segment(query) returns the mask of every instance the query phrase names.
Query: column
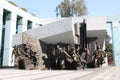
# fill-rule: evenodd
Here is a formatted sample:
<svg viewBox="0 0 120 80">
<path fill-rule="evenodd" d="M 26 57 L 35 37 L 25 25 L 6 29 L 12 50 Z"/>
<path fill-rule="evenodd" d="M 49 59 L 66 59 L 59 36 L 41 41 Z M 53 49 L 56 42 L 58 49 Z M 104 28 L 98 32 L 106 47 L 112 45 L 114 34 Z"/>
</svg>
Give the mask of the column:
<svg viewBox="0 0 120 80">
<path fill-rule="evenodd" d="M 4 47 L 3 60 L 3 66 L 12 66 L 11 62 L 11 58 L 12 50 L 13 49 L 12 46 L 12 37 L 15 33 L 16 35 L 16 21 L 17 23 L 16 19 L 17 15 L 14 13 L 9 13 L 8 15 L 7 13 L 6 19 L 5 30 L 5 34 Z"/>
<path fill-rule="evenodd" d="M 23 33 L 25 31 L 27 31 L 27 19 L 23 17 L 22 24 L 22 29 Z"/>
<path fill-rule="evenodd" d="M 80 24 L 78 22 L 74 24 L 75 37 L 75 44 L 80 44 Z"/>
<path fill-rule="evenodd" d="M 115 21 L 113 22 L 112 23 L 112 38 L 113 52 L 114 62 L 115 66 L 119 66 L 120 68 L 120 45 L 119 47 L 120 39 L 119 35 L 120 31 L 120 25 L 119 21 Z"/>
<path fill-rule="evenodd" d="M 36 23 L 34 22 L 32 22 L 32 28 L 37 28 Z"/>
<path fill-rule="evenodd" d="M 2 17 L 3 19 L 3 9 L 4 8 L 0 7 L 0 65 L 2 65 L 2 55 L 1 50 L 1 46 L 2 42 L 1 44 L 2 36 L 2 26 L 3 22 L 1 21 L 3 21 Z"/>
</svg>

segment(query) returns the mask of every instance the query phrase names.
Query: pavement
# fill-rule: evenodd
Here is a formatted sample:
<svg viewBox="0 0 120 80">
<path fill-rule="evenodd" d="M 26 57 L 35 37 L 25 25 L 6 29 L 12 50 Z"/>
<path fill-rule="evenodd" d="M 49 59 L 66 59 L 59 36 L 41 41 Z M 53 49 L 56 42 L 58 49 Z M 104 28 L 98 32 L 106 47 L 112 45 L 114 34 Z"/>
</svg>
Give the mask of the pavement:
<svg viewBox="0 0 120 80">
<path fill-rule="evenodd" d="M 77 70 L 23 70 L 7 69 L 0 69 L 0 80 L 120 80 L 120 67 L 108 66 L 110 67 L 97 68 L 93 69 Z"/>
</svg>

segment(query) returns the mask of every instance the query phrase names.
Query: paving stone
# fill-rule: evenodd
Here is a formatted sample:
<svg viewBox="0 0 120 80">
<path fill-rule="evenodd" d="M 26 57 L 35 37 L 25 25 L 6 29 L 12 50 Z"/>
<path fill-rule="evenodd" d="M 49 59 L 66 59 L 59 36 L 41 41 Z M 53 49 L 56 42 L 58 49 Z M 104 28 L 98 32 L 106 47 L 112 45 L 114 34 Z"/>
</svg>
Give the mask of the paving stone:
<svg viewBox="0 0 120 80">
<path fill-rule="evenodd" d="M 0 80 L 120 80 L 120 69 L 119 67 L 115 67 L 111 66 L 113 67 L 109 67 L 97 68 L 93 69 L 79 70 L 14 70 L 12 69 L 13 70 L 9 69 L 0 69 Z"/>
</svg>

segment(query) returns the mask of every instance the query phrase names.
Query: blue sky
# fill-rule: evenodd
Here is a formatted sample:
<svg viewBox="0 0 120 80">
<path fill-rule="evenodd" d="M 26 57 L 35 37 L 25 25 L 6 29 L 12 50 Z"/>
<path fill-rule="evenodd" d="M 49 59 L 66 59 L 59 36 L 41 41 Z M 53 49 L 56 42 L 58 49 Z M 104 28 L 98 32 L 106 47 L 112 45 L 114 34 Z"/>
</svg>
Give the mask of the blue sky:
<svg viewBox="0 0 120 80">
<path fill-rule="evenodd" d="M 23 7 L 27 9 L 29 13 L 34 13 L 37 17 L 42 18 L 55 18 L 56 16 L 55 12 L 54 11 L 56 6 L 62 1 L 64 0 L 10 0 L 8 1 L 13 1 L 15 3 L 20 7 Z M 88 16 L 105 16 L 109 15 L 107 16 L 112 15 L 120 15 L 120 0 L 85 0 L 86 6 L 87 4 L 88 12 Z"/>
</svg>

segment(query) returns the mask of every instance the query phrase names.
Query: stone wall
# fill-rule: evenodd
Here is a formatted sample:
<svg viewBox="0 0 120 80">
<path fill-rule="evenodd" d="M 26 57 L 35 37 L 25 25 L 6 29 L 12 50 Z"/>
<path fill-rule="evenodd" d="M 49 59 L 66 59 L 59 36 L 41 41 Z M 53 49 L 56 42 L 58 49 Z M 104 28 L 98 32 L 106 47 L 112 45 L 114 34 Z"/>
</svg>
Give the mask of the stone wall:
<svg viewBox="0 0 120 80">
<path fill-rule="evenodd" d="M 37 57 L 37 66 L 36 67 L 37 69 L 44 69 L 46 67 L 44 63 L 45 61 L 43 60 L 43 56 L 47 57 L 47 55 L 45 54 L 46 52 L 45 51 L 43 52 L 43 48 L 42 47 L 45 46 L 45 43 L 42 43 L 42 46 L 40 42 L 40 40 L 37 39 L 30 35 L 29 34 L 25 33 L 22 34 L 22 42 L 23 44 L 27 44 L 28 46 L 31 46 L 31 48 L 33 52 L 36 52 L 37 54 L 36 54 L 36 57 Z M 29 65 L 26 65 L 26 69 L 29 69 L 32 68 L 34 66 L 30 67 L 31 66 L 31 63 L 29 61 L 27 62 L 27 60 L 25 61 L 26 63 L 30 63 Z M 44 53 L 44 54 L 43 53 Z"/>
</svg>

